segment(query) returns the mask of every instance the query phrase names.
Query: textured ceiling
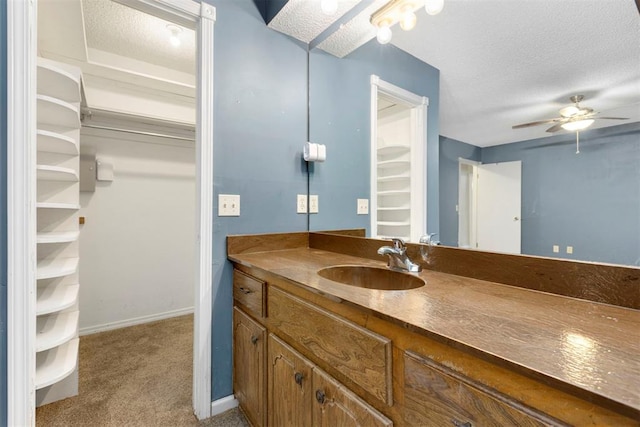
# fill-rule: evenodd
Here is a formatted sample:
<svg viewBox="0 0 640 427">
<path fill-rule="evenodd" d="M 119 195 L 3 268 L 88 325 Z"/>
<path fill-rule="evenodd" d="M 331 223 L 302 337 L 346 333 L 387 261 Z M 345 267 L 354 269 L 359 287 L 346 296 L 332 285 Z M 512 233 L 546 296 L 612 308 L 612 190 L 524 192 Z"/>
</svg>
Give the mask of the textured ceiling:
<svg viewBox="0 0 640 427">
<path fill-rule="evenodd" d="M 156 65 L 195 75 L 195 32 L 191 29 L 183 28 L 179 36 L 181 43 L 179 47 L 172 46 L 169 42 L 170 33 L 166 26 L 171 23 L 109 0 L 82 0 L 87 48 L 96 49 Z"/>
<path fill-rule="evenodd" d="M 629 117 L 627 122 L 597 120 L 591 129 L 640 121 L 640 16 L 633 0 L 445 0 L 444 10 L 437 16 L 429 16 L 421 7 L 417 12 L 417 27 L 407 33 L 394 25 L 392 44 L 440 70 L 440 134 L 479 146 L 489 146 L 549 136 L 546 130 L 551 125 L 513 130 L 512 125 L 558 117 L 558 110 L 570 104 L 569 97 L 576 94 L 586 95 L 582 105 L 601 111 L 601 115 Z M 342 58 L 376 36 L 369 21 L 370 15 L 388 1 L 384 0 L 370 0 L 362 12 L 346 22 L 319 44 L 319 48 Z"/>
<path fill-rule="evenodd" d="M 640 17 L 633 0 L 445 0 L 445 8 L 441 14 L 429 17 L 422 9 L 418 14 L 418 26 L 408 33 L 395 28 L 392 43 L 440 70 L 440 131 L 442 135 L 480 146 L 485 146 L 549 136 L 544 125 L 525 129 L 512 130 L 511 125 L 556 117 L 560 108 L 570 104 L 569 97 L 574 94 L 585 94 L 584 106 L 589 106 L 604 115 L 630 117 L 628 122 L 598 120 L 592 128 L 640 121 Z"/>
<path fill-rule="evenodd" d="M 269 22 L 268 26 L 278 31 L 289 35 L 306 43 L 310 43 L 313 40 L 332 24 L 337 19 L 362 0 L 342 0 L 338 1 L 338 8 L 335 13 L 331 16 L 326 15 L 320 11 L 320 1 L 298 0 L 289 0 L 273 19 Z"/>
</svg>

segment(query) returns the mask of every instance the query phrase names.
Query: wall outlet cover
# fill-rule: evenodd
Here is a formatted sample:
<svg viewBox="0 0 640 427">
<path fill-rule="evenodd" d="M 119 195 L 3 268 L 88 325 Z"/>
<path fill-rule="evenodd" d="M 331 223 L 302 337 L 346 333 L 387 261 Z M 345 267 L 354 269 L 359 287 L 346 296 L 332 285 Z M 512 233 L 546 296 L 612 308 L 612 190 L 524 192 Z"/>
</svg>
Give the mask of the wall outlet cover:
<svg viewBox="0 0 640 427">
<path fill-rule="evenodd" d="M 367 199 L 357 199 L 357 214 L 360 215 L 367 215 L 369 212 L 369 200 Z"/>
<path fill-rule="evenodd" d="M 219 194 L 218 199 L 218 216 L 240 216 L 240 196 L 238 195 Z"/>
<path fill-rule="evenodd" d="M 559 253 L 559 245 L 553 245 L 553 252 L 555 253 Z"/>
<path fill-rule="evenodd" d="M 306 213 L 308 212 L 307 205 L 307 195 L 305 194 L 298 194 L 297 197 L 297 213 Z"/>
<path fill-rule="evenodd" d="M 317 195 L 310 195 L 309 198 L 309 213 L 318 213 L 319 211 L 319 196 Z"/>
</svg>

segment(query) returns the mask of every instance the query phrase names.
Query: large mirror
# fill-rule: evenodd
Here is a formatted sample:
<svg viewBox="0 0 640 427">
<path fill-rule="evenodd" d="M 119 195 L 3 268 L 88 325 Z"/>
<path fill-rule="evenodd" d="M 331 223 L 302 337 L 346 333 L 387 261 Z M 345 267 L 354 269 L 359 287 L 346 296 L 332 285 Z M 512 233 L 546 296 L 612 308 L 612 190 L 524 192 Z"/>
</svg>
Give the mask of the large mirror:
<svg viewBox="0 0 640 427">
<path fill-rule="evenodd" d="M 309 225 L 311 231 L 365 227 L 368 237 L 403 236 L 413 241 L 419 234 L 436 233 L 442 245 L 627 265 L 640 265 L 640 56 L 640 16 L 632 0 L 566 2 L 561 0 L 520 2 L 505 0 L 475 2 L 446 0 L 442 13 L 430 17 L 421 6 L 416 12 L 417 24 L 411 32 L 394 25 L 392 42 L 384 45 L 369 37 L 355 49 L 348 42 L 358 18 L 351 16 L 334 26 L 334 33 L 309 51 L 309 117 L 310 141 L 326 145 L 326 162 L 309 163 L 309 195 L 319 195 L 319 213 L 310 214 Z M 596 117 L 588 128 L 571 132 L 560 125 L 575 121 L 574 112 Z M 422 111 L 412 101 L 421 98 L 427 100 Z M 360 15 L 373 13 L 376 9 L 362 7 Z M 551 121 L 512 129 L 512 125 Z M 369 213 L 364 215 L 363 200 L 369 201 Z M 417 218 L 416 199 L 423 209 Z M 415 151 L 415 138 L 424 138 Z M 584 99 L 569 99 L 580 94 Z"/>
</svg>

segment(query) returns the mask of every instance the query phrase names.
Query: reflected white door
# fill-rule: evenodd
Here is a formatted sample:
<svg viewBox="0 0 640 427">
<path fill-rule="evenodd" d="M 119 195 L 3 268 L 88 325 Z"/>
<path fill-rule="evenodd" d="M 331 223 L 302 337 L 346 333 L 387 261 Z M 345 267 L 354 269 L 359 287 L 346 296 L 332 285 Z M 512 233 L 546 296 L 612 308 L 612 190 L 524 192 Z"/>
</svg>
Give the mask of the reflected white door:
<svg viewBox="0 0 640 427">
<path fill-rule="evenodd" d="M 477 249 L 507 253 L 521 253 L 521 161 L 515 161 L 491 164 L 483 164 L 478 166 L 477 220 L 476 228 L 477 234 Z"/>
</svg>

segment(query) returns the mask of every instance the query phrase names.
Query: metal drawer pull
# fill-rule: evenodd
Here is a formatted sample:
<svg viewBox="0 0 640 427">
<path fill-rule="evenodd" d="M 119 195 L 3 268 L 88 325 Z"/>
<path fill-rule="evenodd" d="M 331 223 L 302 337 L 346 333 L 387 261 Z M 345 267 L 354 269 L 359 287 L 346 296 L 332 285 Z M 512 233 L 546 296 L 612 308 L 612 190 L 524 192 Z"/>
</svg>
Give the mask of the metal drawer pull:
<svg viewBox="0 0 640 427">
<path fill-rule="evenodd" d="M 315 397 L 316 395 L 316 401 L 317 399 L 318 403 L 323 404 L 325 401 L 325 394 L 322 390 L 318 389 L 316 392 Z"/>
<path fill-rule="evenodd" d="M 250 289 L 242 287 L 239 288 L 239 289 L 242 293 L 247 294 L 253 293 L 254 292 Z"/>
<path fill-rule="evenodd" d="M 473 427 L 471 423 L 470 422 L 466 422 L 462 423 L 454 419 L 452 422 L 455 427 Z"/>
<path fill-rule="evenodd" d="M 253 344 L 255 345 L 257 343 L 258 339 L 258 337 L 254 335 L 252 335 L 251 338 L 252 345 Z"/>
<path fill-rule="evenodd" d="M 296 372 L 294 376 L 295 380 L 295 381 L 298 385 L 302 386 L 303 376 L 303 374 L 299 372 Z"/>
</svg>

